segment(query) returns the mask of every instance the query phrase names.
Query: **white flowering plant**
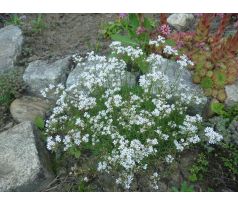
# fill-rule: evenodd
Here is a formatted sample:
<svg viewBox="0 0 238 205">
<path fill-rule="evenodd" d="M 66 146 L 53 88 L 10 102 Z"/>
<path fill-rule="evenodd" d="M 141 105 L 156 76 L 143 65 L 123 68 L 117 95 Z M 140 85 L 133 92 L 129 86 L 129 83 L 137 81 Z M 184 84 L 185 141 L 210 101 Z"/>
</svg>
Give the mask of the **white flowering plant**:
<svg viewBox="0 0 238 205">
<path fill-rule="evenodd" d="M 199 104 L 203 102 L 196 94 L 189 90 L 180 82 L 170 82 L 168 78 L 163 72 L 153 69 L 160 66 L 163 58 L 155 53 L 145 57 L 140 49 L 124 47 L 115 41 L 110 47 L 118 54 L 122 53 L 133 60 L 138 58 L 152 68 L 150 72 L 140 76 L 137 84 L 132 84 L 127 82 L 126 62 L 119 58 L 99 56 L 89 53 L 85 59 L 78 57 L 74 58 L 78 65 L 84 68 L 79 81 L 69 87 L 62 85 L 56 87 L 52 85 L 41 92 L 45 97 L 50 89 L 55 89 L 55 93 L 59 95 L 56 105 L 46 123 L 47 148 L 51 151 L 69 154 L 76 158 L 80 158 L 87 149 L 98 162 L 90 169 L 99 174 L 111 175 L 116 185 L 125 190 L 130 190 L 133 183 L 137 180 L 136 176 L 140 174 L 148 178 L 148 186 L 156 190 L 160 190 L 160 176 L 158 164 L 165 164 L 169 167 L 183 151 L 191 148 L 200 143 L 215 144 L 222 140 L 222 136 L 209 127 L 204 128 L 202 118 L 199 114 L 189 115 L 187 111 L 190 103 L 195 102 Z M 182 56 L 181 68 L 192 62 L 187 61 L 186 56 Z M 172 52 L 169 47 L 167 52 Z"/>
<path fill-rule="evenodd" d="M 183 54 L 168 43 L 168 39 L 165 38 L 159 35 L 156 40 L 149 40 L 147 49 L 141 49 L 140 47 L 136 46 L 133 47 L 132 45 L 125 46 L 122 42 L 118 41 L 115 41 L 111 43 L 110 47 L 112 51 L 112 56 L 121 59 L 126 62 L 128 66 L 127 69 L 132 72 L 139 72 L 140 74 L 144 74 L 150 71 L 151 64 L 152 62 L 154 66 L 156 61 L 157 62 L 156 66 L 161 65 L 161 62 L 162 64 L 164 58 L 171 59 L 173 59 L 179 64 L 180 68 L 185 68 L 194 66 L 194 64 L 187 56 Z"/>
</svg>

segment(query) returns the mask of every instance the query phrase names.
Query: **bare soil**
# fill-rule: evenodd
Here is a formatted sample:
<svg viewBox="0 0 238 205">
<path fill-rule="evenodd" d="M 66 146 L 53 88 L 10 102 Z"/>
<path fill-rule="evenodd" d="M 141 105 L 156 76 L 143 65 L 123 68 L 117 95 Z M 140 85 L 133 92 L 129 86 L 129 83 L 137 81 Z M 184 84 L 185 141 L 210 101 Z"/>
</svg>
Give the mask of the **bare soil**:
<svg viewBox="0 0 238 205">
<path fill-rule="evenodd" d="M 59 58 L 63 56 L 68 55 L 75 53 L 85 54 L 89 51 L 94 50 L 100 50 L 100 52 L 104 53 L 109 44 L 109 40 L 104 39 L 100 34 L 100 30 L 102 27 L 102 25 L 117 18 L 117 14 L 41 14 L 46 27 L 42 32 L 38 33 L 34 33 L 32 27 L 32 21 L 37 18 L 37 14 L 22 14 L 24 20 L 22 28 L 24 33 L 25 42 L 23 50 L 25 53 L 25 62 L 30 62 L 37 59 L 44 59 Z"/>
</svg>

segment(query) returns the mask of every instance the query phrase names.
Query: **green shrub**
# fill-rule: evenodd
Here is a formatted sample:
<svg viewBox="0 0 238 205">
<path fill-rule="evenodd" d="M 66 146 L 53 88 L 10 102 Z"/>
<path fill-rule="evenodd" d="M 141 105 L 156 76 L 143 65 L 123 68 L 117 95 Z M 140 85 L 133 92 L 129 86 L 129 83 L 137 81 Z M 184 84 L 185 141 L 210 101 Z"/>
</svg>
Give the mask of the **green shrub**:
<svg viewBox="0 0 238 205">
<path fill-rule="evenodd" d="M 0 88 L 1 86 L 0 93 L 0 106 L 8 107 L 13 100 L 21 96 L 26 87 L 22 78 L 22 72 L 20 71 L 10 71 L 10 72 L 0 75 Z"/>
<path fill-rule="evenodd" d="M 187 182 L 185 181 L 183 182 L 182 183 L 180 188 L 174 187 L 172 189 L 173 192 L 195 192 L 194 187 L 191 185 L 187 184 Z"/>
<path fill-rule="evenodd" d="M 14 25 L 18 26 L 22 25 L 22 21 L 20 17 L 16 14 L 11 14 L 9 19 L 5 21 L 5 24 L 8 25 Z"/>
<path fill-rule="evenodd" d="M 37 14 L 39 15 L 32 21 L 32 32 L 37 33 L 41 33 L 44 29 L 48 28 L 47 27 L 46 23 L 45 23 L 43 18 L 41 14 Z"/>
</svg>

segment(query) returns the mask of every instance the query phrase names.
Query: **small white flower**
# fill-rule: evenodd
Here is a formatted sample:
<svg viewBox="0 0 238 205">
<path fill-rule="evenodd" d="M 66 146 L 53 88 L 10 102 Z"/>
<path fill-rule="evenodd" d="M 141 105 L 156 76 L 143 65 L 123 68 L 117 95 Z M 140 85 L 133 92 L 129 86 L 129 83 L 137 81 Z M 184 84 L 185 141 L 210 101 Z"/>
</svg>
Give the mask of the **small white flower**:
<svg viewBox="0 0 238 205">
<path fill-rule="evenodd" d="M 170 155 L 168 155 L 165 157 L 165 161 L 169 164 L 173 162 L 174 159 L 175 158 Z"/>
<path fill-rule="evenodd" d="M 204 131 L 205 131 L 205 136 L 209 138 L 208 139 L 209 144 L 216 144 L 222 140 L 223 138 L 223 136 L 214 131 L 213 128 L 209 127 L 206 127 Z"/>
<path fill-rule="evenodd" d="M 83 178 L 83 181 L 88 182 L 89 180 L 87 176 Z"/>
</svg>

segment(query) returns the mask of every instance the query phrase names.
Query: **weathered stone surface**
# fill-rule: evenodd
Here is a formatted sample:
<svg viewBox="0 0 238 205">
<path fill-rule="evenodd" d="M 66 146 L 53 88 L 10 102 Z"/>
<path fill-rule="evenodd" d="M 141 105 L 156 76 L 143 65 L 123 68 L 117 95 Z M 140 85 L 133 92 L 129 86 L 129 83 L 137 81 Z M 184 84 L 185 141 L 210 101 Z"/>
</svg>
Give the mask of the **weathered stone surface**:
<svg viewBox="0 0 238 205">
<path fill-rule="evenodd" d="M 32 94 L 39 96 L 41 96 L 41 90 L 47 87 L 51 84 L 56 85 L 60 83 L 64 84 L 66 80 L 67 72 L 68 69 L 70 64 L 69 59 L 69 57 L 66 57 L 66 58 L 58 60 L 52 63 L 49 63 L 45 61 L 39 60 L 30 63 L 26 69 L 23 78 L 25 82 L 28 86 L 28 91 Z"/>
<path fill-rule="evenodd" d="M 235 84 L 225 86 L 225 90 L 227 95 L 227 99 L 226 99 L 225 103 L 227 106 L 231 106 L 235 104 L 236 103 L 238 103 L 238 79 L 235 83 Z"/>
<path fill-rule="evenodd" d="M 76 83 L 84 80 L 84 76 L 83 78 L 82 74 L 84 71 L 84 66 L 78 65 L 76 67 L 69 75 L 66 82 L 66 86 L 67 88 L 75 84 L 78 84 Z M 128 83 L 130 85 L 135 85 L 136 83 L 136 76 L 130 72 L 126 72 L 126 78 L 123 83 Z M 94 66 L 93 64 L 92 66 Z M 96 73 L 95 75 L 97 75 Z"/>
<path fill-rule="evenodd" d="M 47 111 L 50 107 L 50 106 L 49 102 L 40 98 L 28 96 L 24 96 L 20 98 L 15 100 L 11 103 L 10 110 L 12 116 L 17 122 L 21 122 L 28 121 L 34 122 L 35 118 L 38 116 L 40 116 L 44 118 Z"/>
<path fill-rule="evenodd" d="M 12 122 L 7 123 L 5 126 L 4 125 L 1 129 L 0 127 L 0 132 L 10 129 L 12 126 L 13 128 L 14 123 Z"/>
<path fill-rule="evenodd" d="M 196 93 L 196 95 L 201 97 L 205 99 L 203 104 L 198 105 L 194 102 L 190 110 L 195 113 L 201 113 L 203 110 L 207 102 L 206 98 L 203 93 L 203 91 L 200 86 L 193 83 L 192 80 L 192 76 L 191 72 L 187 69 L 186 68 L 180 71 L 179 68 L 180 67 L 179 64 L 174 61 L 170 60 L 164 59 L 165 60 L 160 67 L 157 68 L 157 69 L 166 75 L 171 83 L 171 84 L 174 83 L 176 88 L 177 87 L 176 84 L 180 85 L 179 84 L 181 79 L 184 86 L 185 85 L 191 92 Z"/>
<path fill-rule="evenodd" d="M 0 29 L 0 74 L 8 71 L 14 68 L 14 64 L 17 58 L 21 52 L 22 48 L 23 41 L 23 37 L 21 29 L 16 26 L 10 25 Z"/>
<path fill-rule="evenodd" d="M 47 156 L 43 147 L 38 139 L 37 132 L 31 122 L 24 122 L 4 132 L 0 133 L 0 191 L 36 191 L 48 181 L 52 177 L 49 167 L 47 163 Z"/>
<path fill-rule="evenodd" d="M 178 14 L 174 14 L 170 15 L 167 19 L 168 24 L 169 24 L 173 27 L 179 31 L 186 31 L 189 27 L 194 21 L 195 19 L 193 15 L 192 14 L 188 14 L 180 13 Z"/>
</svg>

